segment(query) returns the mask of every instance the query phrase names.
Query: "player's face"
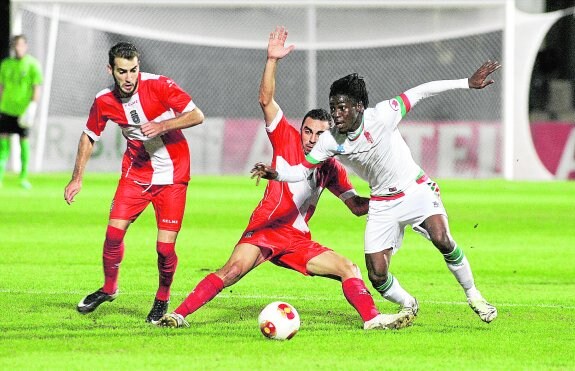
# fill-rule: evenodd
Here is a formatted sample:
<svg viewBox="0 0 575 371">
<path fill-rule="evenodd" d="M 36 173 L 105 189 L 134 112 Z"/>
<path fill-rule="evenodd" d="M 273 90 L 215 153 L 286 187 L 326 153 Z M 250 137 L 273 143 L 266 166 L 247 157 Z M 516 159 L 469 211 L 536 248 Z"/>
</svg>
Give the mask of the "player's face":
<svg viewBox="0 0 575 371">
<path fill-rule="evenodd" d="M 22 38 L 18 38 L 14 45 L 13 46 L 15 55 L 17 59 L 20 59 L 26 55 L 28 48 L 27 42 Z"/>
<path fill-rule="evenodd" d="M 137 57 L 131 59 L 119 58 L 114 58 L 114 66 L 108 66 L 109 71 L 112 75 L 115 81 L 117 88 L 123 97 L 128 97 L 132 95 L 137 91 L 139 71 L 139 61 Z"/>
<path fill-rule="evenodd" d="M 338 94 L 338 95 L 331 96 L 329 100 L 330 110 L 335 126 L 340 133 L 344 134 L 356 130 L 361 122 L 360 114 L 363 112 L 363 103 L 355 103 L 353 99 L 345 95 Z"/>
<path fill-rule="evenodd" d="M 309 116 L 304 122 L 301 129 L 301 136 L 302 146 L 305 154 L 308 154 L 316 144 L 319 137 L 323 132 L 329 129 L 329 122 L 313 119 Z"/>
</svg>

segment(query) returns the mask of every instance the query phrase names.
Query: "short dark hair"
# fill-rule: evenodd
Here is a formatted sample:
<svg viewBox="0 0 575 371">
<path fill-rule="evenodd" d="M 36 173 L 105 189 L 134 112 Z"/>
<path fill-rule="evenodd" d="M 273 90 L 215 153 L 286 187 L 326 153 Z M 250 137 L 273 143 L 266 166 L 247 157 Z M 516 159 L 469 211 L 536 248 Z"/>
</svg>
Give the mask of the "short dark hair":
<svg viewBox="0 0 575 371">
<path fill-rule="evenodd" d="M 316 108 L 318 109 L 313 109 L 307 112 L 302 121 L 302 122 L 301 126 L 302 128 L 304 123 L 307 118 L 315 119 L 314 120 L 326 121 L 331 125 L 332 118 L 330 114 L 325 110 L 320 108 Z"/>
<path fill-rule="evenodd" d="M 130 60 L 137 56 L 139 60 L 140 54 L 136 47 L 132 43 L 126 42 L 119 42 L 112 47 L 109 51 L 108 56 L 109 54 L 109 65 L 113 67 L 115 58 L 121 58 Z"/>
<path fill-rule="evenodd" d="M 356 73 L 352 73 L 333 82 L 330 88 L 330 97 L 337 95 L 345 95 L 353 99 L 357 102 L 362 102 L 364 107 L 367 108 L 369 103 L 368 94 L 365 83 L 364 78 L 360 76 Z"/>
<path fill-rule="evenodd" d="M 20 35 L 15 35 L 11 38 L 10 43 L 11 46 L 13 47 L 18 41 L 18 40 L 22 39 L 23 41 L 27 43 L 27 39 L 25 35 L 23 34 L 18 34 Z"/>
</svg>

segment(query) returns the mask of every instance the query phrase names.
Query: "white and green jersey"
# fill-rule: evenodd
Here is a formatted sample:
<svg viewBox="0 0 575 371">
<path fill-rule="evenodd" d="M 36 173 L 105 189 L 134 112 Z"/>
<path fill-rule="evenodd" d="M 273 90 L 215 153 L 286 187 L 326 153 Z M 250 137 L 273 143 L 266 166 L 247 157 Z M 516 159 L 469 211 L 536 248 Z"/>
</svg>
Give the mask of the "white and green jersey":
<svg viewBox="0 0 575 371">
<path fill-rule="evenodd" d="M 314 147 L 302 164 L 278 171 L 278 180 L 291 182 L 305 179 L 312 169 L 330 157 L 337 156 L 342 163 L 352 169 L 356 174 L 369 183 L 372 196 L 384 196 L 393 195 L 403 191 L 421 175 L 422 170 L 414 161 L 409 148 L 399 132 L 397 126 L 406 113 L 420 100 L 444 91 L 460 88 L 468 89 L 468 79 L 450 80 L 434 81 L 417 86 L 394 98 L 380 102 L 373 108 L 365 109 L 362 123 L 356 131 L 344 134 L 339 133 L 336 127 L 323 133 Z"/>
</svg>

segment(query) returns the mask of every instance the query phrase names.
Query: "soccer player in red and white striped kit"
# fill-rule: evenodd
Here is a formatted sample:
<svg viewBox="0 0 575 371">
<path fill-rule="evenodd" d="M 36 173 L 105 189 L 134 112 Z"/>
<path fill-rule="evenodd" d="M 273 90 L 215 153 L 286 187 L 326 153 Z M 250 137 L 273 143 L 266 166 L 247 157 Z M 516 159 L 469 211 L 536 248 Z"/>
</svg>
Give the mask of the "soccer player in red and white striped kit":
<svg viewBox="0 0 575 371">
<path fill-rule="evenodd" d="M 140 72 L 140 53 L 132 43 L 121 42 L 110 48 L 108 71 L 114 79 L 114 85 L 99 92 L 92 104 L 86 126 L 80 138 L 72 179 L 65 188 L 64 198 L 69 205 L 81 190 L 83 174 L 94 147 L 94 142 L 98 141 L 108 121 L 119 125 L 128 144 L 122 160 L 122 172 L 111 207 L 103 250 L 104 283 L 101 288 L 83 298 L 76 308 L 81 313 L 90 313 L 105 301 L 112 302 L 118 295 L 118 274 L 124 251 L 124 237 L 128 228 L 151 202 L 155 210 L 158 231 L 156 247 L 158 257 L 159 285 L 152 308 L 145 321 L 155 323 L 167 312 L 171 286 L 178 261 L 175 249 L 176 238 L 180 230 L 185 207 L 187 187 L 190 176 L 190 151 L 182 130 L 203 123 L 204 114 L 193 102 L 191 96 L 182 89 L 171 79 L 163 76 Z"/>
<path fill-rule="evenodd" d="M 161 319 L 159 325 L 169 327 L 189 327 L 185 317 L 193 313 L 212 299 L 225 287 L 233 285 L 254 268 L 269 260 L 276 265 L 294 270 L 306 275 L 324 276 L 341 281 L 344 296 L 357 311 L 362 319 L 364 329 L 398 329 L 409 325 L 413 319 L 410 313 L 379 314 L 371 295 L 367 289 L 357 266 L 348 259 L 312 240 L 307 222 L 313 214 L 322 191 L 326 188 L 343 201 L 355 215 L 366 215 L 369 199 L 358 196 L 348 179 L 345 169 L 333 158 L 322 165 L 307 179 L 294 184 L 271 181 L 267 185 L 264 196 L 252 214 L 247 227 L 224 266 L 201 280 L 181 305 Z M 259 102 L 264 114 L 267 133 L 273 148 L 273 166 L 284 167 L 299 163 L 314 146 L 322 132 L 329 130 L 331 118 L 328 112 L 321 109 L 311 110 L 305 115 L 300 132 L 289 124 L 275 98 L 275 74 L 278 61 L 292 51 L 294 46 L 284 47 L 288 31 L 279 26 L 269 37 L 266 64 L 260 85 Z"/>
</svg>

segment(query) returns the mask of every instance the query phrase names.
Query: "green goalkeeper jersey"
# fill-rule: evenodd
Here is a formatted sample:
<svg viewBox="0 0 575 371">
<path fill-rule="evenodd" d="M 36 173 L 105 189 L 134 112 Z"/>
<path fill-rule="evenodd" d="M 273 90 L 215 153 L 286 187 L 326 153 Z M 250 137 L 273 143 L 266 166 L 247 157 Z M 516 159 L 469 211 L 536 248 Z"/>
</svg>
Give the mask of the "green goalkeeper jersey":
<svg viewBox="0 0 575 371">
<path fill-rule="evenodd" d="M 3 91 L 0 100 L 0 112 L 8 115 L 17 117 L 23 114 L 33 97 L 34 91 L 34 86 L 42 84 L 43 77 L 39 63 L 35 58 L 26 54 L 23 58 L 19 59 L 11 57 L 4 59 L 0 65 L 0 83 L 3 87 Z"/>
</svg>

